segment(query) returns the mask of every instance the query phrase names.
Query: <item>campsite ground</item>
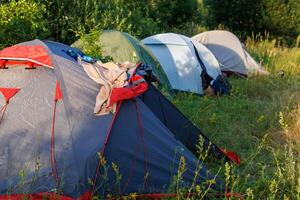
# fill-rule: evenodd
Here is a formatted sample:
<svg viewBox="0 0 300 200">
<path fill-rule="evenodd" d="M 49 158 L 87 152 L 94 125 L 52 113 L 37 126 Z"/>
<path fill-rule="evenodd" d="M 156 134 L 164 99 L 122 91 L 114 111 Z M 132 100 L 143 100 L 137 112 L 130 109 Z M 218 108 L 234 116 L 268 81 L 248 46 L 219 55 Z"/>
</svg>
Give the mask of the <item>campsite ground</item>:
<svg viewBox="0 0 300 200">
<path fill-rule="evenodd" d="M 246 199 L 300 199 L 300 102 L 300 48 L 275 48 L 275 41 L 261 41 L 257 43 L 250 39 L 246 45 L 248 49 L 257 60 L 261 60 L 263 64 L 272 75 L 264 77 L 253 77 L 245 79 L 241 79 L 231 78 L 230 81 L 233 87 L 232 95 L 221 97 L 201 97 L 188 94 L 178 94 L 173 101 L 180 109 L 186 115 L 211 138 L 213 142 L 224 148 L 237 152 L 240 156 L 242 160 L 240 167 L 233 167 L 228 175 L 228 166 L 223 168 L 220 173 L 232 187 L 233 191 L 245 194 Z M 215 170 L 219 170 L 219 166 L 214 166 Z"/>
</svg>

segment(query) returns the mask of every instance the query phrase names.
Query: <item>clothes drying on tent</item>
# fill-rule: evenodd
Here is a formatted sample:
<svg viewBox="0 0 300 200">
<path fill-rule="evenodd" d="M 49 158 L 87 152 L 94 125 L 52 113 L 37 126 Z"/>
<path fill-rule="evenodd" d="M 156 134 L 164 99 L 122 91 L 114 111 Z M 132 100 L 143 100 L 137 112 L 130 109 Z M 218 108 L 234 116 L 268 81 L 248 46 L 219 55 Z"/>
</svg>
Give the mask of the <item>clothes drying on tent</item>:
<svg viewBox="0 0 300 200">
<path fill-rule="evenodd" d="M 111 56 L 114 62 L 121 63 L 129 62 L 134 63 L 141 62 L 151 67 L 154 74 L 159 80 L 160 84 L 165 88 L 167 92 L 171 92 L 171 87 L 167 77 L 164 72 L 160 64 L 149 50 L 138 40 L 132 36 L 126 33 L 112 30 L 105 30 L 101 32 L 99 38 L 94 42 L 99 45 L 100 45 L 103 51 L 104 56 Z M 81 49 L 83 49 L 85 45 L 81 40 L 78 40 L 72 44 L 72 46 Z"/>
<path fill-rule="evenodd" d="M 210 86 L 214 85 L 213 83 L 219 79 L 222 75 L 218 62 L 212 53 L 204 46 L 196 42 L 185 36 L 172 33 L 165 33 L 148 37 L 142 40 L 142 43 L 148 47 L 160 63 L 170 82 L 171 86 L 174 90 L 191 92 L 199 94 L 204 94 L 203 90 Z M 229 86 L 223 86 L 228 88 Z M 229 87 L 227 91 L 230 91 Z M 216 92 L 220 92 L 217 89 Z"/>
<path fill-rule="evenodd" d="M 81 52 L 66 45 L 49 41 L 34 40 L 9 47 L 0 51 L 0 103 L 4 105 L 1 110 L 0 135 L 0 199 L 20 198 L 25 194 L 33 193 L 33 197 L 40 198 L 44 195 L 53 195 L 57 193 L 62 197 L 90 199 L 91 195 L 98 195 L 102 197 L 117 190 L 121 196 L 134 192 L 139 194 L 166 193 L 172 177 L 177 173 L 183 156 L 185 160 L 185 170 L 181 179 L 187 188 L 194 182 L 196 170 L 200 170 L 196 177 L 196 183 L 206 188 L 210 187 L 218 191 L 224 191 L 224 184 L 219 178 L 212 174 L 208 170 L 179 140 L 175 139 L 175 135 L 140 98 L 119 101 L 115 114 L 97 116 L 93 114 L 96 97 L 99 91 L 99 84 L 89 76 L 81 65 L 71 56 L 66 52 L 70 49 L 80 54 Z M 116 174 L 111 164 L 115 165 L 122 177 L 116 184 Z M 212 185 L 207 185 L 208 180 L 216 179 Z"/>
<path fill-rule="evenodd" d="M 109 107 L 110 97 L 113 89 L 119 87 L 123 87 L 127 85 L 127 74 L 126 69 L 120 67 L 112 62 L 103 64 L 102 62 L 98 61 L 92 64 L 84 61 L 79 58 L 78 61 L 80 65 L 82 65 L 86 73 L 96 82 L 100 85 L 100 89 L 97 95 L 96 100 L 96 104 L 94 110 L 94 114 L 100 115 L 104 115 L 110 112 L 116 112 L 116 103 L 110 106 Z"/>
<path fill-rule="evenodd" d="M 193 40 L 198 42 L 206 46 L 215 56 L 219 62 L 221 70 L 226 73 L 230 74 L 234 73 L 238 75 L 242 75 L 244 76 L 256 74 L 262 74 L 267 76 L 268 72 L 264 70 L 262 66 L 255 61 L 250 55 L 240 41 L 237 36 L 230 32 L 226 31 L 214 30 L 216 31 L 209 31 L 201 33 L 192 37 Z"/>
</svg>

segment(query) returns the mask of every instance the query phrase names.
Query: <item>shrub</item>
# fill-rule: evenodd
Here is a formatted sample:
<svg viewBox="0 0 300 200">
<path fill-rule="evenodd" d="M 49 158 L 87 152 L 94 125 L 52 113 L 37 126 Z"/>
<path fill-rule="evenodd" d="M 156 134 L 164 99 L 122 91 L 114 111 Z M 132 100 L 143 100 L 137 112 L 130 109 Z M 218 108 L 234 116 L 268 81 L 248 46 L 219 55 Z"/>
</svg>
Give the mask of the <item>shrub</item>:
<svg viewBox="0 0 300 200">
<path fill-rule="evenodd" d="M 23 41 L 30 40 L 36 38 L 42 38 L 47 37 L 49 33 L 47 29 L 47 22 L 43 19 L 43 15 L 46 11 L 44 5 L 36 3 L 32 0 L 12 0 L 5 3 L 0 3 L 0 48 L 10 45 L 18 43 Z"/>
<path fill-rule="evenodd" d="M 290 45 L 296 42 L 296 38 L 300 33 L 300 3 L 296 0 L 267 0 L 263 1 L 257 0 L 247 1 L 243 0 L 243 1 L 228 0 L 224 1 L 204 0 L 204 5 L 206 6 L 208 14 L 205 21 L 210 28 L 214 28 L 221 24 L 238 34 L 244 36 L 242 37 L 249 36 L 254 32 L 256 34 L 267 32 L 269 32 L 271 37 L 277 39 L 282 44 L 286 44 Z"/>
</svg>

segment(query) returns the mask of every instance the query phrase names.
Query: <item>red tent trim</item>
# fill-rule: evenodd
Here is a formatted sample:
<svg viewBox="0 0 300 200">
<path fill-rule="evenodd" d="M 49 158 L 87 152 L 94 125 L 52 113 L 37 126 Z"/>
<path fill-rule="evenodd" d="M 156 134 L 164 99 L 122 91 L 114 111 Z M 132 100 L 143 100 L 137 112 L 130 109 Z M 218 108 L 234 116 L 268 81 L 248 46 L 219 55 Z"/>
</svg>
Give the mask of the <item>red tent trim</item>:
<svg viewBox="0 0 300 200">
<path fill-rule="evenodd" d="M 14 58 L 4 57 L 0 57 L 0 60 L 8 60 L 6 64 L 6 65 L 10 65 L 10 61 L 9 63 L 10 60 L 15 61 L 26 61 L 37 64 L 38 65 L 46 67 L 53 69 L 53 66 L 48 65 L 37 61 L 32 59 L 26 58 Z M 16 65 L 19 63 L 15 62 L 11 62 L 11 65 Z"/>
<path fill-rule="evenodd" d="M 26 63 L 26 60 L 30 65 L 31 63 L 46 67 L 53 68 L 52 61 L 47 50 L 44 46 L 40 45 L 14 45 L 16 46 L 7 47 L 0 51 L 0 60 L 4 60 L 0 63 L 7 65 L 12 64 L 19 64 L 16 62 L 10 62 L 13 61 L 22 61 Z"/>
<path fill-rule="evenodd" d="M 1 88 L 0 86 L 0 93 L 3 93 L 1 94 L 5 97 L 7 104 L 11 98 L 20 91 L 20 88 Z"/>
<path fill-rule="evenodd" d="M 0 195 L 0 200 L 22 200 L 26 199 L 31 200 L 92 200 L 93 198 L 91 191 L 87 191 L 77 198 L 72 198 L 68 196 L 62 195 L 57 194 L 52 192 L 44 192 L 32 194 L 16 194 Z M 151 193 L 147 194 L 139 194 L 134 195 L 132 196 L 136 199 L 162 199 L 177 198 L 179 194 L 175 193 Z M 222 197 L 236 199 L 240 200 L 244 200 L 244 196 L 238 193 L 224 192 L 226 193 L 212 194 L 211 195 L 221 199 Z M 189 193 L 187 192 L 182 195 L 186 198 L 189 197 L 194 197 L 197 195 L 194 193 Z M 105 198 L 105 200 L 116 200 L 121 198 L 117 198 L 111 197 L 109 198 Z M 130 197 L 131 196 L 123 196 L 121 197 L 126 199 Z"/>
</svg>

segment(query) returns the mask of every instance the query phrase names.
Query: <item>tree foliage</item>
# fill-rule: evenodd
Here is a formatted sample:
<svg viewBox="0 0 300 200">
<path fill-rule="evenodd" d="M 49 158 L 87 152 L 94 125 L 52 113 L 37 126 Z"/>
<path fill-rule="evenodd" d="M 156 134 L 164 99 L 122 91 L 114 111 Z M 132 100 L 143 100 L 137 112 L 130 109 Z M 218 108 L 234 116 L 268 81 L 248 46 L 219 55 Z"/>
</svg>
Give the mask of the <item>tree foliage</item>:
<svg viewBox="0 0 300 200">
<path fill-rule="evenodd" d="M 296 0 L 285 0 L 287 1 L 279 0 L 264 0 L 264 10 L 263 21 L 264 29 L 273 35 L 278 39 L 285 41 L 294 41 L 300 33 L 300 2 Z"/>
<path fill-rule="evenodd" d="M 190 22 L 198 15 L 197 11 L 198 5 L 197 0 L 172 0 L 168 1 L 162 0 L 149 0 L 148 3 L 147 10 L 148 8 L 149 15 L 152 19 L 156 20 L 161 27 L 168 27 L 170 28 L 179 26 L 183 24 L 184 23 Z"/>
<path fill-rule="evenodd" d="M 49 29 L 51 30 L 53 39 L 68 43 L 74 41 L 75 34 L 87 33 L 94 29 L 113 29 L 126 32 L 136 36 L 143 36 L 158 32 L 158 24 L 151 18 L 147 14 L 145 5 L 148 1 L 144 0 L 137 1 L 127 0 L 58 0 L 54 1 L 50 0 L 40 0 L 40 3 L 45 3 L 47 10 L 47 15 L 46 17 L 50 25 Z"/>
<path fill-rule="evenodd" d="M 113 29 L 126 32 L 139 38 L 143 38 L 150 35 L 163 32 L 177 32 L 189 35 L 195 34 L 206 29 L 213 29 L 221 26 L 227 28 L 241 36 L 250 36 L 253 34 L 261 34 L 268 31 L 271 36 L 281 39 L 283 41 L 291 41 L 295 42 L 297 37 L 300 33 L 300 5 L 297 0 L 187 0 L 114 0 L 2 0 L 0 7 L 0 43 L 1 47 L 36 38 L 46 38 L 69 44 L 76 40 L 78 36 L 93 30 Z"/>
<path fill-rule="evenodd" d="M 0 3 L 0 48 L 20 42 L 33 39 L 35 38 L 46 37 L 50 34 L 47 29 L 47 24 L 45 20 L 43 20 L 43 16 L 46 11 L 44 6 L 34 2 L 33 0 L 12 0 L 5 3 Z"/>
<path fill-rule="evenodd" d="M 221 24 L 233 31 L 242 35 L 245 36 L 267 32 L 272 36 L 283 41 L 289 42 L 294 41 L 300 33 L 300 5 L 298 0 L 242 0 L 238 1 L 234 0 L 204 0 L 203 4 L 208 10 L 207 24 L 210 28 L 214 28 Z"/>
<path fill-rule="evenodd" d="M 218 0 L 217 1 L 213 0 L 206 0 L 205 3 L 209 10 L 209 18 L 207 21 L 207 25 L 211 27 L 218 26 L 216 25 L 222 24 L 231 29 L 237 31 L 243 32 L 254 31 L 254 32 L 258 31 L 261 17 L 260 4 L 261 0 L 242 0 L 238 1 L 234 0 L 226 0 L 222 1 Z"/>
</svg>

